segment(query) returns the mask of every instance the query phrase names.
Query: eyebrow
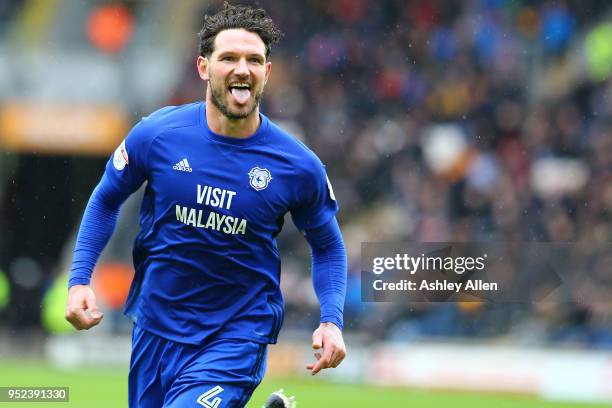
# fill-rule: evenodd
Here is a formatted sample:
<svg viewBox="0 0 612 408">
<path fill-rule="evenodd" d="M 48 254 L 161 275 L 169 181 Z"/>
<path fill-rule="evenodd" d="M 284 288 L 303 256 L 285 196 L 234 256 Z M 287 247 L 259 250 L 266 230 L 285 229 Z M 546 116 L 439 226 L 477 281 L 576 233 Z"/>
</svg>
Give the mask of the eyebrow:
<svg viewBox="0 0 612 408">
<path fill-rule="evenodd" d="M 230 55 L 233 55 L 240 54 L 239 52 L 231 51 L 228 50 L 226 51 L 219 52 L 219 57 Z M 265 54 L 255 53 L 250 53 L 245 56 L 250 57 L 255 57 L 260 59 L 265 60 Z"/>
</svg>

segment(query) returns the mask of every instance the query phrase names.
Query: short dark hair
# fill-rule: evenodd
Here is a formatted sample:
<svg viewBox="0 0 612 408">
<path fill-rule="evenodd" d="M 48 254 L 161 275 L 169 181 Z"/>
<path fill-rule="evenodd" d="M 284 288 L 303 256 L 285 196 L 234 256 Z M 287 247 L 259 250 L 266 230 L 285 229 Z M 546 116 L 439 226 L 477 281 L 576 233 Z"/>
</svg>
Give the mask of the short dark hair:
<svg viewBox="0 0 612 408">
<path fill-rule="evenodd" d="M 234 6 L 225 1 L 223 9 L 212 15 L 205 15 L 203 26 L 198 34 L 200 39 L 199 48 L 199 55 L 209 57 L 212 53 L 214 49 L 214 42 L 218 33 L 227 29 L 243 29 L 257 34 L 261 38 L 265 45 L 266 51 L 266 58 L 269 57 L 272 45 L 280 41 L 284 34 L 275 26 L 273 21 L 266 13 L 264 9 L 238 5 Z"/>
</svg>

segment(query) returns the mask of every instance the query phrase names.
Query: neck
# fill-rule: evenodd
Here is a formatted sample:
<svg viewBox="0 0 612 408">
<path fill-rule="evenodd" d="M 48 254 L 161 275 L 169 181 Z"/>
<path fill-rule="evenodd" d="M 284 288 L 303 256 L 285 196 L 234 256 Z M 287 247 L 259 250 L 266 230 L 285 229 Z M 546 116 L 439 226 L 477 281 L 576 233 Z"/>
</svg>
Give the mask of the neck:
<svg viewBox="0 0 612 408">
<path fill-rule="evenodd" d="M 237 119 L 231 119 L 226 116 L 213 104 L 211 100 L 207 96 L 206 105 L 206 120 L 210 130 L 217 134 L 229 137 L 242 138 L 246 138 L 256 133 L 260 123 L 259 112 L 259 107 L 256 107 L 252 113 L 245 118 Z"/>
</svg>

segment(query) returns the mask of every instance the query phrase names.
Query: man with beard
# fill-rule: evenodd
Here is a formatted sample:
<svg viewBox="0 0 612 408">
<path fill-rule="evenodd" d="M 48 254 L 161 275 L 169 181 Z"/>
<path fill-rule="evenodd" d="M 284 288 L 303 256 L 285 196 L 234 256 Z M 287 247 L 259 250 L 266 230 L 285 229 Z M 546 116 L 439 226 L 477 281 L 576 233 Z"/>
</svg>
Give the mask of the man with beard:
<svg viewBox="0 0 612 408">
<path fill-rule="evenodd" d="M 338 366 L 346 354 L 342 337 L 343 309 L 346 287 L 346 252 L 335 216 L 338 206 L 322 163 L 309 149 L 279 128 L 259 111 L 259 101 L 271 71 L 270 48 L 283 36 L 263 9 L 226 5 L 217 14 L 204 16 L 197 67 L 200 77 L 207 82 L 206 101 L 162 109 L 139 121 L 110 158 L 105 171 L 86 208 L 77 239 L 70 278 L 66 317 L 77 329 L 89 329 L 103 320 L 89 283 L 96 262 L 114 229 L 122 202 L 147 181 L 140 217 L 141 230 L 134 243 L 135 274 L 124 312 L 134 321 L 132 354 L 129 377 L 129 407 L 243 407 L 264 375 L 267 344 L 275 343 L 282 323 L 284 304 L 280 288 L 280 260 L 275 239 L 288 212 L 311 246 L 313 283 L 321 308 L 320 324 L 311 337 L 317 360 L 307 366 L 313 375 L 325 368 Z M 273 394 L 269 406 L 293 406 L 282 393 Z"/>
</svg>

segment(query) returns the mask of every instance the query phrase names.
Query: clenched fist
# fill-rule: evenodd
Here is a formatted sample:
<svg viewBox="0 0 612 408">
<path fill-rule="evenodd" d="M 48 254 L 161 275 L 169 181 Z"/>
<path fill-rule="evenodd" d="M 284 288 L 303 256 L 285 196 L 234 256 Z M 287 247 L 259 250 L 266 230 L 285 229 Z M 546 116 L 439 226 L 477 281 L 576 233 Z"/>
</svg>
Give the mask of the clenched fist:
<svg viewBox="0 0 612 408">
<path fill-rule="evenodd" d="M 74 285 L 69 290 L 67 303 L 65 313 L 65 319 L 69 322 L 78 330 L 89 329 L 99 324 L 103 318 L 103 314 L 97 309 L 95 295 L 92 289 L 86 285 Z"/>
</svg>

